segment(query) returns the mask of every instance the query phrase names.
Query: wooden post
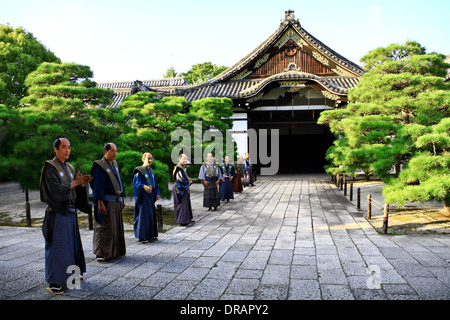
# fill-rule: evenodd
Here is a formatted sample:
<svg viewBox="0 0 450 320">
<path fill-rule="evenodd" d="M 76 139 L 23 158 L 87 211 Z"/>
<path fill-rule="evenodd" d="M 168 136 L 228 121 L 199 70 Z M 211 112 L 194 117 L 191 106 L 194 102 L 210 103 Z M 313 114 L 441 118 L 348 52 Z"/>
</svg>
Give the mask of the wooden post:
<svg viewBox="0 0 450 320">
<path fill-rule="evenodd" d="M 369 194 L 367 198 L 367 218 L 370 219 L 371 219 L 371 195 Z"/>
<path fill-rule="evenodd" d="M 88 215 L 89 230 L 93 230 L 93 206 L 94 205 L 90 204 L 90 209 Z"/>
<path fill-rule="evenodd" d="M 388 226 L 389 207 L 389 204 L 385 204 L 384 206 L 384 210 L 383 225 L 383 234 L 387 234 Z"/>
<path fill-rule="evenodd" d="M 159 204 L 157 206 L 157 216 L 158 232 L 162 232 L 163 230 L 163 219 L 162 210 L 162 206 L 163 205 Z"/>
<path fill-rule="evenodd" d="M 353 183 L 351 183 L 350 186 L 350 195 L 349 198 L 350 196 L 350 201 L 353 201 Z"/>
<path fill-rule="evenodd" d="M 361 208 L 361 192 L 360 188 L 357 188 L 357 209 L 360 210 Z"/>
<path fill-rule="evenodd" d="M 340 180 L 340 190 L 343 190 L 343 178 L 341 175 Z"/>
<path fill-rule="evenodd" d="M 31 227 L 31 213 L 29 199 L 29 192 L 27 188 L 26 191 L 26 218 L 27 226 L 30 227 Z"/>
<path fill-rule="evenodd" d="M 344 196 L 348 195 L 347 194 L 347 182 L 348 181 L 344 180 Z"/>
<path fill-rule="evenodd" d="M 340 178 L 339 174 L 336 174 L 336 185 L 339 189 L 339 184 Z"/>
</svg>

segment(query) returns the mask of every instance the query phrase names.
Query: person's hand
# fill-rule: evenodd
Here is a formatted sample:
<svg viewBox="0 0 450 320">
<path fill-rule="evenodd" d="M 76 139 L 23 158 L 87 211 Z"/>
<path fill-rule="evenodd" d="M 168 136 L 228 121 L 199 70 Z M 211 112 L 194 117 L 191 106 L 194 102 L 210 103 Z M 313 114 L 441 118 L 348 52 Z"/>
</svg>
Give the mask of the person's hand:
<svg viewBox="0 0 450 320">
<path fill-rule="evenodd" d="M 144 185 L 143 189 L 144 187 L 144 189 L 147 193 L 151 193 L 152 191 L 152 190 L 151 186 Z"/>
<path fill-rule="evenodd" d="M 219 185 L 220 181 L 221 180 L 217 180 L 215 183 L 216 187 Z"/>
<path fill-rule="evenodd" d="M 125 204 L 123 200 L 121 203 L 121 209 L 123 210 L 125 208 Z"/>
<path fill-rule="evenodd" d="M 189 186 L 194 182 L 190 181 L 189 181 Z"/>
<path fill-rule="evenodd" d="M 91 175 L 83 175 L 79 172 L 77 172 L 75 179 L 71 182 L 70 187 L 73 188 L 79 185 L 81 185 L 83 186 L 89 183 L 92 179 Z"/>
<path fill-rule="evenodd" d="M 160 195 L 156 195 L 156 200 L 157 202 L 160 198 Z"/>
<path fill-rule="evenodd" d="M 101 215 L 106 215 L 106 208 L 102 200 L 98 200 L 98 211 L 99 211 Z"/>
<path fill-rule="evenodd" d="M 205 180 L 203 181 L 205 186 L 206 188 L 209 184 L 209 182 Z"/>
<path fill-rule="evenodd" d="M 234 177 L 235 176 L 231 176 L 229 179 L 229 181 L 232 181 Z"/>
</svg>

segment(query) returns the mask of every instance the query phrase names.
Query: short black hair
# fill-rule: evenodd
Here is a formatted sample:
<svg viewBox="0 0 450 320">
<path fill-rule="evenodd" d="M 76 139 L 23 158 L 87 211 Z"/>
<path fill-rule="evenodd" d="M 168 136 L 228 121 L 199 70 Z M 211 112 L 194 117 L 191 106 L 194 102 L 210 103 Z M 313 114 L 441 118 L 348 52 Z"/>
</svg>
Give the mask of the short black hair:
<svg viewBox="0 0 450 320">
<path fill-rule="evenodd" d="M 104 150 L 107 151 L 111 149 L 111 147 L 110 143 L 106 143 L 104 146 Z"/>
</svg>

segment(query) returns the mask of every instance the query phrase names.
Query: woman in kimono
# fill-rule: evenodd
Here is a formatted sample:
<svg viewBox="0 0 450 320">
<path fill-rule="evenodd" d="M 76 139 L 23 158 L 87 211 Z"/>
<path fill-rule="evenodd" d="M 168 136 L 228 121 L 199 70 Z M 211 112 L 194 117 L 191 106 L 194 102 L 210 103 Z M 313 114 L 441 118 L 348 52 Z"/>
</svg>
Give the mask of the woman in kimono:
<svg viewBox="0 0 450 320">
<path fill-rule="evenodd" d="M 160 199 L 160 190 L 156 180 L 154 170 L 150 167 L 153 161 L 153 156 L 149 153 L 144 153 L 142 157 L 143 165 L 135 168 L 133 172 L 133 191 L 135 200 L 134 217 L 134 224 L 133 222 L 135 236 L 142 243 L 147 243 L 150 241 L 156 240 L 158 236 L 155 202 Z"/>
</svg>

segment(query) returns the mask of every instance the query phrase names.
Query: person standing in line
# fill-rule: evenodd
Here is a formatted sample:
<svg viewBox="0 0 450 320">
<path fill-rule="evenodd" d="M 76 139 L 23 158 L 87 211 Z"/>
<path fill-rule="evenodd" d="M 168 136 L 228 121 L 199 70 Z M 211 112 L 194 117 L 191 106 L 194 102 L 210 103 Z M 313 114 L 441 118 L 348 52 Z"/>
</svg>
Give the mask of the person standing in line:
<svg viewBox="0 0 450 320">
<path fill-rule="evenodd" d="M 150 167 L 153 161 L 153 155 L 147 152 L 142 157 L 143 165 L 135 168 L 133 172 L 133 191 L 135 200 L 134 217 L 133 227 L 134 226 L 135 237 L 138 238 L 140 243 L 147 243 L 158 239 L 158 233 L 155 202 L 159 200 L 160 196 L 160 190 L 157 182 L 155 178 L 155 171 Z"/>
<path fill-rule="evenodd" d="M 215 212 L 220 205 L 220 201 L 218 187 L 219 183 L 222 178 L 222 173 L 219 166 L 214 160 L 212 153 L 207 153 L 207 161 L 202 164 L 199 174 L 198 179 L 201 180 L 204 187 L 203 198 L 203 207 L 208 207 L 208 211 L 212 210 L 212 207 Z"/>
<path fill-rule="evenodd" d="M 104 157 L 100 160 L 96 160 L 91 169 L 91 173 L 93 180 L 92 184 L 94 204 L 94 225 L 93 250 L 96 257 L 96 261 L 100 263 L 106 263 L 108 259 L 124 256 L 126 253 L 126 249 L 122 213 L 125 206 L 124 199 L 125 194 L 124 188 L 117 163 L 115 160 L 118 151 L 115 143 L 108 143 L 104 145 Z"/>
<path fill-rule="evenodd" d="M 225 156 L 224 161 L 224 163 L 220 164 L 220 166 L 222 173 L 222 182 L 220 185 L 220 198 L 223 202 L 225 199 L 228 203 L 230 199 L 234 199 L 233 186 L 233 180 L 234 180 L 236 176 L 234 165 L 229 163 L 229 156 Z"/>
<path fill-rule="evenodd" d="M 249 159 L 249 152 L 245 153 L 244 170 L 245 177 L 244 180 L 244 185 L 247 186 L 249 185 L 254 186 L 254 180 L 253 167 Z"/>
<path fill-rule="evenodd" d="M 192 206 L 191 207 L 190 193 L 189 188 L 192 182 L 187 175 L 186 170 L 186 166 L 188 162 L 187 154 L 181 154 L 179 157 L 179 162 L 174 168 L 172 175 L 175 183 L 173 187 L 173 192 L 174 210 L 176 221 L 179 225 L 183 226 L 187 226 L 195 222 L 193 219 Z"/>
<path fill-rule="evenodd" d="M 85 185 L 93 179 L 90 175 L 75 174 L 74 166 L 66 162 L 71 154 L 71 146 L 69 140 L 65 138 L 57 138 L 53 145 L 55 156 L 52 160 L 47 160 L 44 166 L 40 181 L 40 200 L 47 203 L 42 229 L 45 242 L 45 276 L 49 286 L 46 290 L 55 294 L 64 294 L 64 287 L 72 273 L 67 269 L 71 266 L 76 266 L 79 271 L 74 281 L 82 281 L 86 268 L 85 259 L 79 229 L 77 217 L 77 208 L 82 211 L 88 213 L 90 209 Z"/>
<path fill-rule="evenodd" d="M 243 158 L 244 157 L 240 156 L 238 162 L 235 166 L 235 172 L 236 176 L 233 180 L 233 192 L 240 193 L 243 191 L 242 178 L 242 177 L 244 170 Z"/>
</svg>

